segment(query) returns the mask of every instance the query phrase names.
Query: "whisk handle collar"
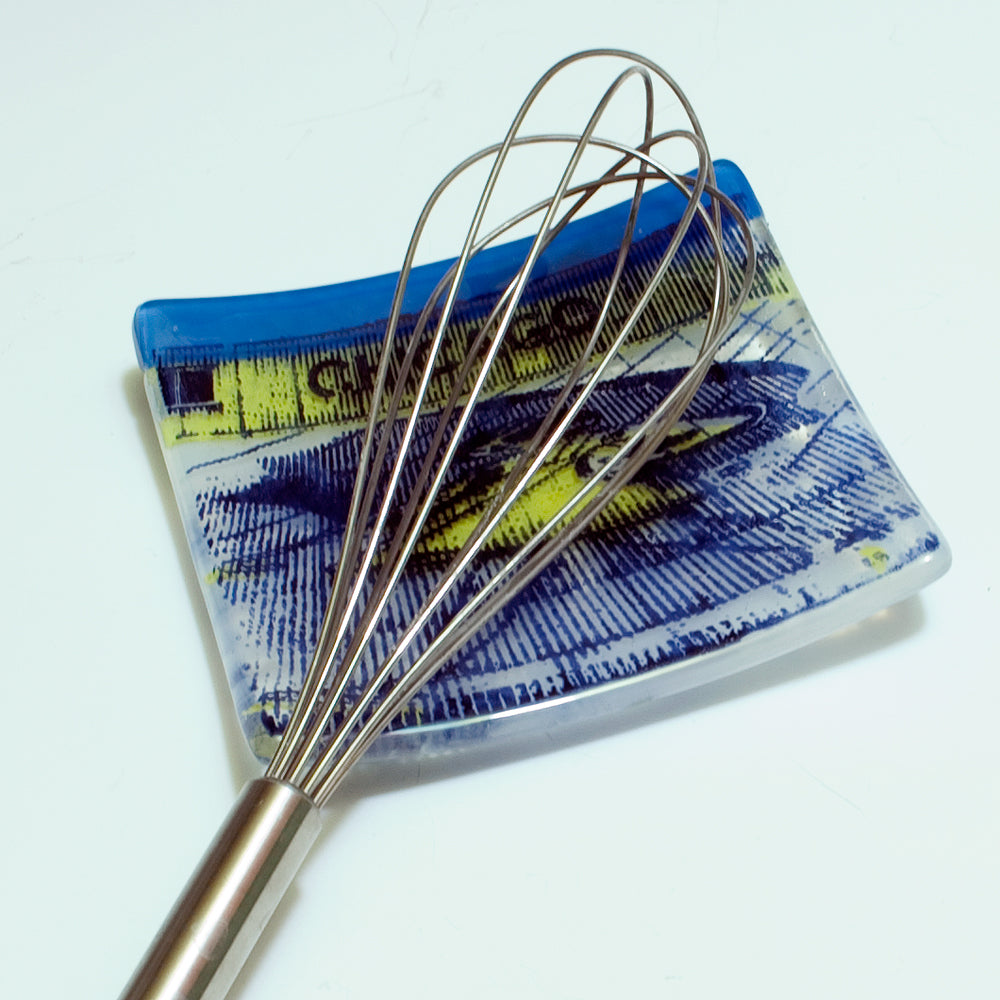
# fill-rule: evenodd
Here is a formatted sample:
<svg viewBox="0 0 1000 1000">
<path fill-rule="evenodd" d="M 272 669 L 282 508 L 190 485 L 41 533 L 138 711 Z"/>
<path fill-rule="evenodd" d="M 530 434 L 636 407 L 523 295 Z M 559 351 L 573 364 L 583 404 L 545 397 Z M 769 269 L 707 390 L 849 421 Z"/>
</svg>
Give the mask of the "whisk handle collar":
<svg viewBox="0 0 1000 1000">
<path fill-rule="evenodd" d="M 318 835 L 321 825 L 320 810 L 296 787 L 267 777 L 247 784 L 119 1000 L 221 1000 L 226 994 Z"/>
</svg>

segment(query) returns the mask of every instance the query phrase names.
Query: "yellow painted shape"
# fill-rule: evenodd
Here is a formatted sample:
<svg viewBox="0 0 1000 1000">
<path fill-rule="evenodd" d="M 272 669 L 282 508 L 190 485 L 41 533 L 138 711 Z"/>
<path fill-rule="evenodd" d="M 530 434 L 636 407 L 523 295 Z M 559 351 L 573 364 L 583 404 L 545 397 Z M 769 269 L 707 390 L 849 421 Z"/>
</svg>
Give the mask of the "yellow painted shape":
<svg viewBox="0 0 1000 1000">
<path fill-rule="evenodd" d="M 249 429 L 276 430 L 288 428 L 298 422 L 297 390 L 294 369 L 284 358 L 255 358 L 237 362 L 241 407 L 245 427 Z"/>
<path fill-rule="evenodd" d="M 582 489 L 584 482 L 577 472 L 573 461 L 565 458 L 541 469 L 535 483 L 530 485 L 483 544 L 485 550 L 498 546 L 511 548 L 524 544 L 538 530 L 546 524 Z M 654 489 L 642 483 L 631 483 L 623 488 L 595 521 L 596 526 L 650 516 L 678 498 L 679 492 Z M 425 551 L 443 553 L 458 551 L 467 541 L 480 521 L 490 498 L 484 495 L 452 512 L 446 523 L 430 534 L 420 547 Z M 565 519 L 571 518 L 580 511 L 599 488 L 599 484 L 580 497 Z M 508 463 L 507 472 L 514 463 Z"/>
<path fill-rule="evenodd" d="M 676 454 L 702 444 L 714 437 L 727 432 L 745 422 L 746 418 L 742 416 L 721 418 L 716 420 L 700 420 L 692 434 L 691 432 L 693 425 L 686 423 L 678 423 L 671 431 L 666 440 L 671 451 Z"/>
<path fill-rule="evenodd" d="M 883 549 L 877 546 L 871 545 L 858 548 L 859 553 L 866 564 L 880 575 L 888 569 L 889 563 L 889 554 Z"/>
</svg>

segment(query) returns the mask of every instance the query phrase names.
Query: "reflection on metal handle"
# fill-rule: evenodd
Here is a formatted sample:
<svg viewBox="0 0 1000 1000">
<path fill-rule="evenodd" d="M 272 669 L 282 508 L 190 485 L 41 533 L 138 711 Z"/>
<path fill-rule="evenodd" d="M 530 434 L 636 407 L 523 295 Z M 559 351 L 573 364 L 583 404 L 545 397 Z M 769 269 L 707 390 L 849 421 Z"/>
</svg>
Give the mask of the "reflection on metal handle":
<svg viewBox="0 0 1000 1000">
<path fill-rule="evenodd" d="M 266 777 L 248 783 L 119 1000 L 222 1000 L 316 838 L 320 828 L 320 812 L 311 800 L 295 787 Z"/>
</svg>

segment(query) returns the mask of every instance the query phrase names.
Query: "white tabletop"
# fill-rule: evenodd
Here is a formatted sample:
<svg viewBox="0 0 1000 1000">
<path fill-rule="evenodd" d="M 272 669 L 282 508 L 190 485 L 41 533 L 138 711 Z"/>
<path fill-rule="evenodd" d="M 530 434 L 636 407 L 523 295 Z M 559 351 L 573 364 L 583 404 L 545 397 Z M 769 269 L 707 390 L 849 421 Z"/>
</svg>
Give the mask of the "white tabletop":
<svg viewBox="0 0 1000 1000">
<path fill-rule="evenodd" d="M 1000 862 L 997 444 L 990 445 L 999 358 L 992 300 L 997 287 L 997 7 L 984 3 L 694 4 L 382 3 L 339 5 L 301 0 L 274 14 L 268 4 L 23 4 L 5 14 L 0 39 L 0 372 L 6 462 L 2 494 L 5 731 L 9 765 L 0 836 L 2 995 L 22 998 L 115 997 L 240 786 L 259 770 L 243 744 L 154 435 L 132 350 L 130 316 L 143 299 L 299 288 L 396 269 L 419 205 L 437 179 L 466 153 L 499 138 L 529 85 L 560 56 L 591 45 L 628 46 L 662 63 L 689 91 L 714 150 L 743 166 L 818 325 L 884 442 L 952 545 L 956 563 L 943 581 L 852 630 L 735 679 L 663 704 L 623 731 L 528 758 L 385 780 L 364 772 L 329 811 L 322 839 L 234 992 L 235 997 L 675 998 L 980 997 L 995 996 Z M 844 284 L 845 265 L 866 277 Z"/>
</svg>

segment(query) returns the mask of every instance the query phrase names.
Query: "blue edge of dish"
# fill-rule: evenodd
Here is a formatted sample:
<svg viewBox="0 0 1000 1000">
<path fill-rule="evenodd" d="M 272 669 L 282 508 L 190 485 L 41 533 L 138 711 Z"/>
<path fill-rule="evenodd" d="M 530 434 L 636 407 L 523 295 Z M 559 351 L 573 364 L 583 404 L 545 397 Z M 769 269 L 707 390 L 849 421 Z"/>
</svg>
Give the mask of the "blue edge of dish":
<svg viewBox="0 0 1000 1000">
<path fill-rule="evenodd" d="M 356 343 L 358 328 L 387 317 L 398 274 L 390 273 L 341 283 L 291 291 L 236 296 L 149 301 L 138 308 L 134 322 L 134 337 L 138 360 L 143 368 L 155 367 L 164 352 L 182 349 L 190 362 L 204 356 L 238 358 L 255 354 L 265 346 L 289 337 L 321 336 L 334 315 L 339 329 L 353 330 L 348 339 Z M 533 271 L 533 280 L 593 258 L 596 248 L 617 244 L 629 206 L 627 201 L 572 222 Z M 483 250 L 470 263 L 459 295 L 463 300 L 502 290 L 510 279 L 511 267 L 523 260 L 530 237 Z M 687 197 L 668 183 L 644 193 L 637 222 L 636 240 L 679 219 Z M 734 200 L 748 220 L 762 215 L 761 207 L 741 170 L 731 161 L 715 161 L 717 187 Z M 438 281 L 453 259 L 414 267 L 408 284 L 402 312 L 420 310 Z M 323 341 L 330 347 L 338 346 L 336 339 Z"/>
</svg>

